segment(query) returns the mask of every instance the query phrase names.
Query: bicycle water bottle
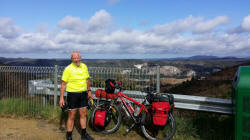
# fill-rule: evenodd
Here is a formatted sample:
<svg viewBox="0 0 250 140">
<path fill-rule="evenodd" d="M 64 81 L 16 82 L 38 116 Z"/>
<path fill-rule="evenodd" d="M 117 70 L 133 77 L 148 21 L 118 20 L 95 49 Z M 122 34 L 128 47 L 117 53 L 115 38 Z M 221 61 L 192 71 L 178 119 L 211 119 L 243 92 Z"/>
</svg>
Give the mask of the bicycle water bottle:
<svg viewBox="0 0 250 140">
<path fill-rule="evenodd" d="M 136 109 L 135 108 L 134 116 L 138 116 L 139 115 L 140 107 L 138 105 Z"/>
</svg>

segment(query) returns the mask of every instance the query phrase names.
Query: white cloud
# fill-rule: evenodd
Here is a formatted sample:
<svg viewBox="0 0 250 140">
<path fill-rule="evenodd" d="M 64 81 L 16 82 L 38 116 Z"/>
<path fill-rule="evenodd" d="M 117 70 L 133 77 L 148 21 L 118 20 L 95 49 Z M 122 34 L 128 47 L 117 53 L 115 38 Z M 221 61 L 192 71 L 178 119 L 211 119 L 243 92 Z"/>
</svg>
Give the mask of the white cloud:
<svg viewBox="0 0 250 140">
<path fill-rule="evenodd" d="M 248 16 L 244 18 L 242 24 L 241 23 L 242 28 L 246 31 L 250 31 L 250 15 L 248 15 Z"/>
<path fill-rule="evenodd" d="M 14 38 L 18 36 L 22 33 L 24 32 L 20 27 L 16 26 L 12 20 L 13 19 L 7 18 L 1 18 L 0 16 L 0 35 L 1 35 L 6 38 Z"/>
<path fill-rule="evenodd" d="M 153 28 L 153 32 L 157 33 L 158 34 L 172 35 L 180 33 L 192 31 L 192 33 L 196 33 L 194 34 L 201 33 L 205 33 L 210 32 L 215 28 L 218 26 L 230 23 L 228 17 L 224 16 L 219 16 L 211 20 L 205 21 L 204 20 L 202 17 L 194 17 L 191 15 L 186 18 L 162 25 L 157 25 Z"/>
<path fill-rule="evenodd" d="M 58 26 L 64 29 L 75 31 L 79 31 L 79 32 L 83 30 L 84 30 L 84 23 L 80 18 L 69 16 L 64 17 L 62 20 L 61 19 L 58 23 Z"/>
<path fill-rule="evenodd" d="M 112 18 L 110 14 L 104 10 L 101 10 L 97 12 L 93 15 L 95 16 L 92 16 L 88 23 L 89 23 L 89 29 L 92 30 L 96 30 L 108 27 L 109 26 L 112 24 Z"/>
<path fill-rule="evenodd" d="M 215 18 L 214 19 L 202 22 L 196 24 L 193 30 L 193 33 L 204 33 L 212 31 L 213 29 L 220 25 L 227 24 L 229 23 L 229 21 L 228 17 L 224 16 L 219 16 Z"/>
<path fill-rule="evenodd" d="M 187 17 L 187 18 L 179 20 L 169 23 L 162 25 L 156 25 L 153 29 L 152 31 L 158 34 L 171 34 L 169 35 L 173 34 L 180 33 L 188 31 L 197 23 L 202 21 L 202 18 L 200 17 L 196 18 L 191 15 Z"/>
<path fill-rule="evenodd" d="M 222 30 L 219 32 L 213 30 L 217 27 L 228 23 L 228 17 L 217 17 L 205 21 L 202 17 L 197 17 L 189 16 L 183 19 L 161 25 L 157 25 L 151 28 L 153 29 L 142 30 L 130 29 L 132 30 L 119 29 L 107 30 L 113 25 L 112 21 L 112 17 L 106 10 L 99 10 L 89 19 L 81 19 L 77 17 L 67 16 L 58 22 L 58 26 L 62 29 L 57 31 L 51 31 L 43 30 L 40 32 L 14 32 L 14 30 L 19 31 L 18 26 L 14 24 L 11 19 L 0 20 L 0 47 L 1 53 L 29 53 L 37 54 L 37 56 L 46 57 L 46 52 L 63 53 L 69 53 L 73 50 L 78 50 L 84 54 L 99 56 L 98 58 L 102 58 L 103 55 L 111 57 L 114 56 L 128 56 L 132 54 L 137 57 L 143 57 L 149 54 L 154 54 L 154 57 L 163 56 L 175 56 L 207 55 L 230 56 L 249 56 L 250 50 L 250 36 L 248 32 L 244 34 L 230 34 Z M 241 25 L 245 30 L 248 29 L 248 17 L 245 17 Z M 12 34 L 2 30 L 6 28 L 10 28 L 13 32 Z M 10 36 L 14 33 L 14 38 L 6 38 L 6 35 Z M 194 35 L 193 32 L 200 33 Z"/>
<path fill-rule="evenodd" d="M 244 17 L 242 22 L 241 25 L 238 26 L 234 28 L 228 29 L 228 31 L 226 32 L 231 33 L 238 33 L 236 34 L 241 33 L 250 32 L 250 15 L 249 15 L 245 17 Z"/>
<path fill-rule="evenodd" d="M 44 33 L 48 31 L 49 25 L 45 23 L 39 23 L 37 28 L 37 32 L 39 32 Z"/>
<path fill-rule="evenodd" d="M 58 22 L 58 26 L 69 31 L 72 31 L 76 33 L 81 33 L 89 31 L 95 31 L 102 30 L 112 25 L 112 18 L 110 14 L 107 11 L 103 10 L 99 10 L 88 20 L 83 20 L 78 17 L 67 16 L 63 18 L 63 19 Z"/>
</svg>

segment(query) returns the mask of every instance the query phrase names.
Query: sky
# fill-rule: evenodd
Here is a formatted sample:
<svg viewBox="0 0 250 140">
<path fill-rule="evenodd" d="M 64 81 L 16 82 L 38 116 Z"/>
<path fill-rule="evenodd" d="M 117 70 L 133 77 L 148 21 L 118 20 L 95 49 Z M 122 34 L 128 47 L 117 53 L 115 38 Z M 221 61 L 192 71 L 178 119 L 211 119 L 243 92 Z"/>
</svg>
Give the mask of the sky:
<svg viewBox="0 0 250 140">
<path fill-rule="evenodd" d="M 73 51 L 79 51 L 84 59 L 131 59 L 186 57 L 200 55 L 209 55 L 223 57 L 227 56 L 242 57 L 250 57 L 250 0 L 145 0 L 0 0 L 0 57 L 19 58 L 69 58 Z"/>
</svg>

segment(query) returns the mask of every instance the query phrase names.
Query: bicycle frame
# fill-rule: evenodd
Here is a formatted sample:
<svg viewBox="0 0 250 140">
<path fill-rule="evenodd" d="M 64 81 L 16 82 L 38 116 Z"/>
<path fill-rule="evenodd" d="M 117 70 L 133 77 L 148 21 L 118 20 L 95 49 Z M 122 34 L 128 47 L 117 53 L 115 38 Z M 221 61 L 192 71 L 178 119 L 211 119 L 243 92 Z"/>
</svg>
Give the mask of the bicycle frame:
<svg viewBox="0 0 250 140">
<path fill-rule="evenodd" d="M 138 115 L 141 114 L 142 110 L 145 110 L 147 114 L 148 113 L 149 113 L 147 109 L 143 103 L 141 103 L 134 99 L 129 97 L 121 92 L 122 91 L 118 91 L 117 95 L 118 97 L 122 102 L 125 108 L 129 114 L 130 116 L 134 121 L 134 122 L 138 123 L 138 122 L 135 117 L 133 113 L 132 115 L 129 109 L 128 104 L 124 99 L 125 98 L 131 101 L 141 107 L 140 108 Z"/>
</svg>

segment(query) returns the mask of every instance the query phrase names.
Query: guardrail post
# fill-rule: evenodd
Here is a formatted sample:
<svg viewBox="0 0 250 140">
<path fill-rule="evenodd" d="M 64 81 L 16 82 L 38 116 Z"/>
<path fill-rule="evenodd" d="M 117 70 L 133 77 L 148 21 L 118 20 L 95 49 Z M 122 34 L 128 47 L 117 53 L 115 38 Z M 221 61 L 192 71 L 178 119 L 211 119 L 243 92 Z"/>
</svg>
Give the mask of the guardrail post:
<svg viewBox="0 0 250 140">
<path fill-rule="evenodd" d="M 43 107 L 45 107 L 47 102 L 46 101 L 46 97 L 44 96 L 42 96 L 42 99 Z"/>
<path fill-rule="evenodd" d="M 160 66 L 158 64 L 157 69 L 157 77 L 156 81 L 157 79 L 156 83 L 157 81 L 156 86 L 156 92 L 159 93 L 160 93 Z"/>
<path fill-rule="evenodd" d="M 59 66 L 55 65 L 54 70 L 54 108 L 56 108 L 57 102 L 57 97 L 58 95 L 57 96 L 58 88 L 58 84 L 57 80 L 58 76 L 58 67 Z"/>
</svg>

